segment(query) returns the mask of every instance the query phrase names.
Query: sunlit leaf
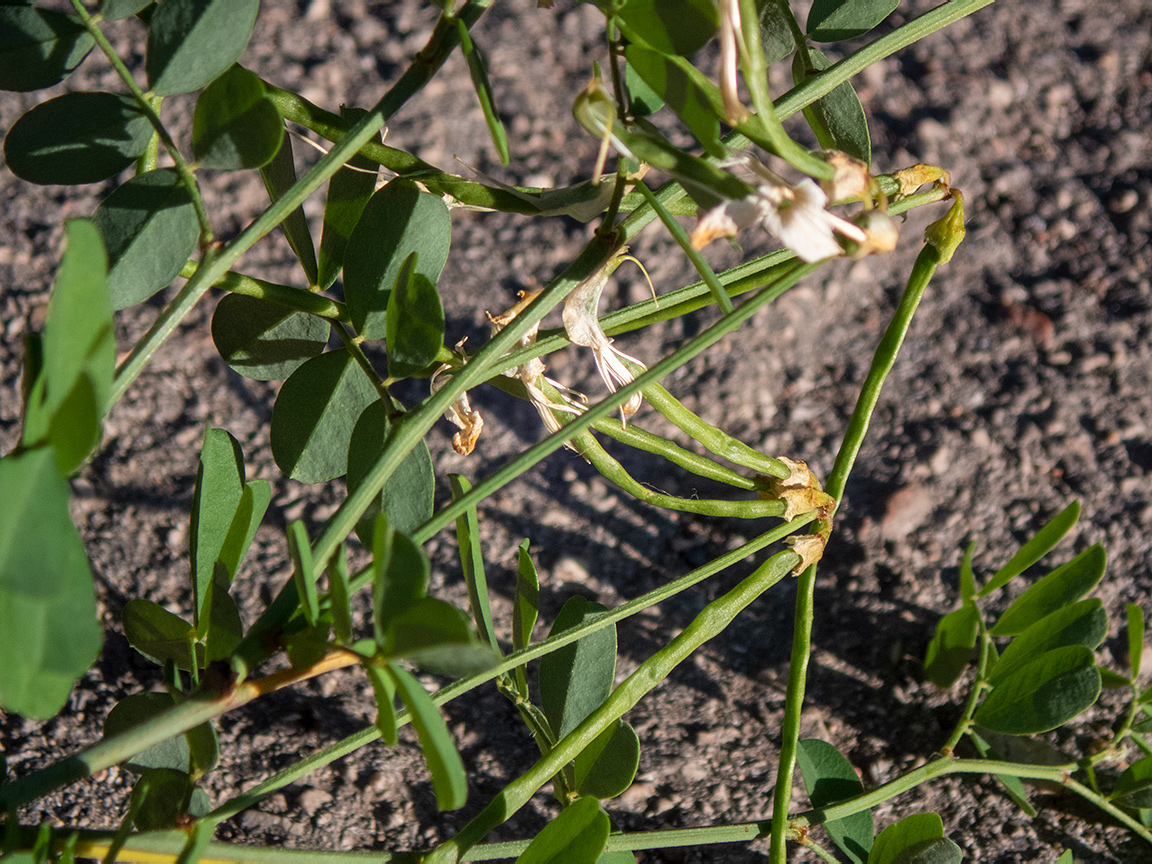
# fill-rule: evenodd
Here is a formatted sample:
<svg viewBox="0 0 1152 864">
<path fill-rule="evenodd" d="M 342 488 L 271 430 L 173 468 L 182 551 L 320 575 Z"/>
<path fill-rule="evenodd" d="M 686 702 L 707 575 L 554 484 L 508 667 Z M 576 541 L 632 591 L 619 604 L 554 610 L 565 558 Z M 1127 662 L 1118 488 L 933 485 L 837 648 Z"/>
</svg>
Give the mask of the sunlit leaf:
<svg viewBox="0 0 1152 864">
<path fill-rule="evenodd" d="M 1092 705 L 1100 694 L 1101 682 L 1092 651 L 1080 644 L 1052 649 L 1023 664 L 1004 678 L 991 692 L 977 710 L 974 718 L 977 723 L 995 731 L 1015 735 L 1031 734 L 1048 731 L 1062 725 Z"/>
<path fill-rule="evenodd" d="M 274 104 L 267 96 L 263 82 L 254 73 L 234 65 L 218 77 L 203 91 L 197 101 L 193 120 L 192 147 L 194 156 L 202 167 L 220 170 L 235 170 L 260 167 L 270 162 L 279 150 L 285 135 L 283 122 Z"/>
<path fill-rule="evenodd" d="M 640 752 L 640 743 L 634 728 L 625 721 L 617 720 L 597 736 L 574 760 L 574 787 L 579 794 L 592 796 L 599 799 L 616 798 L 631 786 L 638 768 Z"/>
<path fill-rule="evenodd" d="M 104 241 L 109 256 L 109 288 L 114 309 L 122 309 L 144 301 L 173 281 L 196 249 L 199 235 L 199 226 L 191 196 L 176 172 L 170 169 L 160 169 L 138 175 L 121 184 L 97 209 L 92 218 Z"/>
<path fill-rule="evenodd" d="M 626 51 L 628 63 L 674 113 L 685 123 L 708 152 L 720 158 L 727 154 L 719 139 L 719 121 L 706 93 L 677 65 L 669 58 L 638 45 L 630 45 Z"/>
<path fill-rule="evenodd" d="M 247 46 L 259 9 L 259 0 L 164 0 L 157 7 L 150 21 L 145 66 L 150 87 L 156 95 L 164 96 L 196 90 L 207 85 L 239 59 Z"/>
<path fill-rule="evenodd" d="M 596 862 L 605 845 L 610 831 L 610 819 L 595 797 L 581 797 L 565 809 L 536 835 L 525 851 L 516 860 L 516 864 L 577 864 L 581 862 Z"/>
<path fill-rule="evenodd" d="M 53 452 L 45 447 L 20 455 L 0 459 L 0 501 L 4 502 L 4 518 L 0 520 L 0 704 L 5 710 L 43 720 L 61 710 L 76 680 L 95 661 L 103 639 L 97 619 L 92 577 L 82 543 L 69 515 L 69 487 L 58 471 Z"/>
<path fill-rule="evenodd" d="M 499 660 L 493 649 L 477 640 L 465 613 L 444 601 L 423 596 L 389 621 L 385 651 L 389 656 L 400 657 L 426 671 L 453 677 L 463 677 L 488 669 Z"/>
<path fill-rule="evenodd" d="M 495 650 L 499 651 L 499 645 L 492 619 L 482 550 L 479 537 L 479 524 L 476 510 L 474 506 L 456 519 L 456 533 L 463 574 L 469 593 L 470 603 L 477 628 L 482 638 Z M 464 496 L 472 487 L 466 478 L 458 474 L 450 474 L 449 479 L 454 501 Z"/>
<path fill-rule="evenodd" d="M 376 725 L 381 734 L 381 738 L 387 746 L 395 746 L 398 741 L 397 711 L 395 706 L 396 684 L 389 672 L 370 663 L 364 663 L 363 667 L 372 685 L 377 706 Z"/>
<path fill-rule="evenodd" d="M 461 49 L 466 59 L 472 81 L 494 144 L 502 164 L 507 165 L 509 161 L 507 138 L 503 125 L 496 108 L 494 95 L 489 81 L 485 62 L 479 48 L 475 46 L 464 19 L 457 18 L 459 36 L 461 40 Z"/>
<path fill-rule="evenodd" d="M 439 810 L 455 810 L 463 806 L 467 798 L 467 776 L 461 759 L 443 718 L 435 704 L 416 679 L 409 673 L 395 665 L 390 665 L 388 670 L 394 678 L 401 701 L 408 710 L 431 775 Z"/>
<path fill-rule="evenodd" d="M 1078 519 L 1080 507 L 1079 502 L 1074 502 L 1043 526 L 989 581 L 980 592 L 978 596 L 985 597 L 1002 587 L 1013 578 L 1021 574 L 1051 550 L 1072 527 Z"/>
<path fill-rule="evenodd" d="M 289 553 L 293 563 L 293 578 L 296 584 L 297 594 L 301 601 L 301 607 L 310 626 L 316 627 L 319 616 L 319 597 L 316 583 L 317 575 L 314 569 L 309 538 L 303 523 L 298 520 L 289 524 L 287 531 Z"/>
<path fill-rule="evenodd" d="M 814 0 L 806 24 L 807 35 L 815 41 L 832 42 L 853 38 L 863 34 L 874 28 L 897 8 L 900 0 Z"/>
<path fill-rule="evenodd" d="M 178 669 L 189 671 L 194 665 L 193 645 L 195 638 L 195 628 L 188 622 L 151 601 L 141 598 L 133 598 L 123 607 L 122 618 L 125 636 L 131 646 L 148 658 L 161 665 L 172 661 Z"/>
<path fill-rule="evenodd" d="M 1031 625 L 1010 643 L 992 669 L 989 679 L 994 685 L 1021 666 L 1048 650 L 1069 645 L 1082 645 L 1091 650 L 1097 649 L 1107 635 L 1108 619 L 1101 600 L 1097 598 L 1087 599 L 1056 611 Z"/>
<path fill-rule="evenodd" d="M 1140 674 L 1144 647 L 1145 619 L 1142 607 L 1131 603 L 1126 606 L 1127 626 L 1127 634 L 1129 658 L 1128 664 L 1134 678 Z"/>
<path fill-rule="evenodd" d="M 1038 581 L 1016 599 L 1003 614 L 990 631 L 995 636 L 1013 635 L 1020 633 L 1044 617 L 1074 602 L 1092 590 L 1103 577 L 1106 567 L 1106 556 L 1102 545 L 1096 544 Z"/>
<path fill-rule="evenodd" d="M 960 847 L 943 836 L 943 824 L 940 816 L 934 813 L 911 815 L 886 828 L 877 836 L 868 858 L 868 864 L 958 864 L 963 857 Z"/>
<path fill-rule="evenodd" d="M 39 104 L 19 118 L 9 131 L 4 143 L 5 161 L 12 172 L 26 181 L 38 184 L 84 184 L 98 182 L 120 173 L 144 152 L 152 135 L 152 127 L 131 97 L 101 92 L 71 92 Z"/>
<path fill-rule="evenodd" d="M 207 428 L 203 442 L 193 498 L 189 536 L 190 564 L 195 603 L 194 619 L 201 634 L 200 623 L 205 597 L 216 570 L 216 564 L 226 541 L 243 494 L 245 475 L 243 455 L 239 443 L 224 429 Z"/>
<path fill-rule="evenodd" d="M 518 547 L 518 561 L 513 616 L 513 650 L 517 651 L 529 646 L 539 612 L 539 579 L 529 551 L 529 539 L 524 539 Z M 520 665 L 514 671 L 518 690 L 526 699 L 529 692 L 526 674 L 526 665 Z"/>
<path fill-rule="evenodd" d="M 864 109 L 851 83 L 846 81 L 803 109 L 804 116 L 822 148 L 842 151 L 869 164 L 871 160 L 870 134 Z M 831 66 L 833 62 L 817 49 L 811 48 L 806 55 L 802 52 L 797 52 L 793 64 L 793 72 L 796 83 L 800 84 Z M 806 66 L 808 59 L 812 65 Z"/>
<path fill-rule="evenodd" d="M 619 16 L 620 22 L 649 47 L 661 53 L 687 56 L 694 53 L 711 39 L 716 32 L 719 22 L 717 7 L 713 0 L 628 0 Z"/>
<path fill-rule="evenodd" d="M 392 622 L 411 606 L 426 595 L 430 577 L 430 564 L 424 550 L 403 533 L 395 531 L 383 515 L 377 517 L 377 524 L 373 534 L 373 568 L 374 572 L 373 593 L 374 623 L 377 643 L 386 650 L 390 643 Z"/>
</svg>

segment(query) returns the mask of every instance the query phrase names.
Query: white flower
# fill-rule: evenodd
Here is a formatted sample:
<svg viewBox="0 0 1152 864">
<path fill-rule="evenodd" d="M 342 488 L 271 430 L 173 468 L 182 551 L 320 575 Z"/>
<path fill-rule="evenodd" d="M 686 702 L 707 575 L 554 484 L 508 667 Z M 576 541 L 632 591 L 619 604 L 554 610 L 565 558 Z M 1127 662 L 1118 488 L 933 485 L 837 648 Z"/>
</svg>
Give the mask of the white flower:
<svg viewBox="0 0 1152 864">
<path fill-rule="evenodd" d="M 644 370 L 645 366 L 641 361 L 616 349 L 612 344 L 613 340 L 605 334 L 598 321 L 597 310 L 600 296 L 609 276 L 619 264 L 626 250 L 622 250 L 593 275 L 576 286 L 565 302 L 563 320 L 568 337 L 574 344 L 592 348 L 598 372 L 610 391 L 615 393 L 619 386 L 625 386 L 635 380 L 633 373 L 623 361 L 629 361 Z M 628 416 L 635 414 L 642 405 L 643 393 L 636 392 L 620 406 L 622 424 L 626 425 Z"/>
<path fill-rule="evenodd" d="M 747 157 L 733 164 L 759 183 L 754 192 L 741 199 L 729 199 L 708 211 L 700 220 L 691 238 L 695 248 L 701 248 L 719 237 L 734 236 L 738 230 L 759 223 L 804 261 L 811 263 L 842 254 L 843 250 L 834 235 L 839 234 L 858 243 L 866 239 L 866 233 L 855 224 L 826 211 L 827 195 L 813 180 L 807 177 L 792 187 L 752 157 Z"/>
</svg>

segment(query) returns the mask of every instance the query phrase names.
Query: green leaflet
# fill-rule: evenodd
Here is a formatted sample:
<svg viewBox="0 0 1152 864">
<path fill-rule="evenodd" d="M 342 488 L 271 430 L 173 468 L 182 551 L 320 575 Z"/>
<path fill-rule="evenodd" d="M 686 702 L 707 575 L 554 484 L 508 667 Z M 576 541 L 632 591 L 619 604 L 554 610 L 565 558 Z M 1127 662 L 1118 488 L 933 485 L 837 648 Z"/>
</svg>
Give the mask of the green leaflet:
<svg viewBox="0 0 1152 864">
<path fill-rule="evenodd" d="M 248 44 L 259 9 L 259 0 L 166 0 L 158 5 L 150 21 L 145 67 L 150 87 L 154 95 L 165 96 L 193 91 L 205 86 L 239 60 Z"/>
<path fill-rule="evenodd" d="M 0 500 L 4 501 L 5 518 L 0 521 L 0 704 L 6 709 L 36 719 L 48 719 L 62 708 L 76 679 L 95 661 L 103 639 L 97 620 L 91 573 L 81 540 L 68 514 L 69 486 L 59 473 L 51 449 L 42 448 L 0 460 Z"/>
<path fill-rule="evenodd" d="M 75 17 L 56 11 L 31 7 L 6 6 L 0 9 L 0 90 L 27 92 L 49 87 L 60 82 L 81 64 L 94 45 L 94 41 Z"/>
<path fill-rule="evenodd" d="M 806 739 L 798 742 L 797 763 L 813 807 L 824 808 L 863 793 L 864 789 L 851 763 L 830 743 L 817 739 Z M 873 844 L 873 820 L 871 811 L 864 811 L 844 818 L 824 823 L 824 827 L 838 847 L 856 864 L 865 864 Z"/>
<path fill-rule="evenodd" d="M 260 167 L 270 162 L 280 149 L 285 135 L 283 122 L 273 102 L 267 97 L 264 85 L 258 76 L 240 66 L 233 66 L 218 77 L 201 93 L 196 105 L 193 121 L 192 144 L 193 154 L 202 167 L 221 170 L 235 170 Z"/>
<path fill-rule="evenodd" d="M 282 385 L 273 409 L 270 434 L 272 452 L 278 466 L 289 476 L 304 483 L 321 483 L 342 475 L 347 471 L 349 443 L 356 423 L 364 409 L 380 397 L 371 379 L 345 348 L 324 353 L 305 362 Z"/>
<path fill-rule="evenodd" d="M 418 253 L 418 261 L 412 269 L 435 285 L 446 261 L 450 244 L 451 223 L 447 208 L 441 198 L 421 191 L 409 182 L 394 180 L 373 194 L 364 208 L 348 243 L 344 263 L 345 298 L 353 323 L 361 335 L 368 339 L 379 339 L 387 336 L 385 320 L 391 294 L 404 263 L 413 252 Z"/>
<path fill-rule="evenodd" d="M 98 182 L 114 176 L 130 166 L 145 150 L 152 135 L 152 127 L 131 97 L 101 92 L 72 92 L 39 104 L 18 119 L 5 138 L 5 161 L 13 173 L 25 180 L 38 184 L 84 184 Z"/>
<path fill-rule="evenodd" d="M 615 627 L 611 625 L 542 657 L 538 666 L 538 682 L 542 709 L 558 741 L 568 734 L 590 713 L 602 704 L 611 692 L 614 681 L 617 648 Z M 567 600 L 557 617 L 550 634 L 554 635 L 579 624 L 604 611 L 605 607 L 578 595 Z"/>
<path fill-rule="evenodd" d="M 113 309 L 122 309 L 144 301 L 174 280 L 197 247 L 199 225 L 191 196 L 176 172 L 170 169 L 160 169 L 138 175 L 123 183 L 103 201 L 92 217 L 103 238 L 109 256 L 109 285 Z"/>
</svg>

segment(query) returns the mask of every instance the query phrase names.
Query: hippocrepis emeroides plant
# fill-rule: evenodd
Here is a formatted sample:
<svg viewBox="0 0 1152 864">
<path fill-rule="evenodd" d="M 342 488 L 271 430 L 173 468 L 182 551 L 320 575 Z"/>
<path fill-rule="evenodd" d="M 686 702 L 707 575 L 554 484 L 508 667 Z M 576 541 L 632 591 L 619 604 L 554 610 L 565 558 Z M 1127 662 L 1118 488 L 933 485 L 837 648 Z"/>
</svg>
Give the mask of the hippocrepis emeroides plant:
<svg viewBox="0 0 1152 864">
<path fill-rule="evenodd" d="M 864 68 L 991 2 L 955 0 L 875 36 L 899 0 L 815 0 L 802 27 L 786 0 L 667 0 L 666 11 L 645 0 L 600 0 L 608 49 L 571 109 L 600 151 L 586 181 L 556 189 L 523 188 L 451 173 L 381 139 L 386 124 L 459 50 L 501 161 L 512 157 L 474 26 L 492 0 L 431 3 L 437 21 L 425 46 L 375 105 L 326 110 L 238 65 L 259 14 L 259 0 L 70 0 L 70 10 L 14 3 L 0 6 L 0 88 L 31 93 L 64 81 L 81 64 L 109 63 L 120 79 L 116 92 L 72 91 L 37 103 L 5 131 L 6 166 L 31 184 L 119 183 L 88 218 L 72 219 L 43 330 L 26 337 L 21 439 L 0 461 L 0 708 L 40 720 L 57 714 L 101 647 L 90 566 L 68 510 L 69 481 L 99 448 L 103 421 L 193 309 L 220 288 L 211 328 L 216 351 L 241 376 L 280 383 L 270 422 L 271 455 L 285 476 L 316 485 L 346 477 L 347 495 L 315 537 L 297 520 L 284 533 L 292 570 L 256 621 L 243 623 L 230 593 L 272 496 L 267 481 L 247 478 L 240 445 L 225 429 L 205 429 L 189 524 L 190 601 L 180 615 L 140 597 L 125 606 L 122 631 L 135 649 L 160 666 L 164 691 L 127 696 L 108 715 L 100 743 L 0 784 L 4 850 L 27 860 L 265 860 L 269 851 L 214 842 L 216 826 L 302 776 L 376 740 L 395 745 L 401 726 L 412 724 L 441 810 L 465 806 L 469 775 L 438 706 L 490 684 L 514 704 L 541 756 L 452 836 L 413 856 L 430 861 L 509 857 L 524 861 L 634 861 L 632 850 L 768 839 L 770 860 L 780 863 L 797 844 L 827 861 L 960 860 L 936 814 L 911 814 L 875 834 L 871 808 L 947 773 L 995 774 L 1025 812 L 1035 812 L 1022 780 L 1058 782 L 1152 842 L 1152 746 L 1146 741 L 1152 698 L 1138 687 L 1144 618 L 1129 607 L 1130 670 L 1100 668 L 1094 653 L 1109 628 L 1101 601 L 1087 596 L 1104 574 L 1104 552 L 1095 546 L 1037 581 L 997 617 L 984 602 L 1038 561 L 1076 522 L 1076 505 L 1055 517 L 981 585 L 968 552 L 961 567 L 960 608 L 943 618 L 926 655 L 926 677 L 945 688 L 968 676 L 970 689 L 960 721 L 933 760 L 878 788 L 865 791 L 849 761 L 827 742 L 799 739 L 818 562 L 835 535 L 834 516 L 884 381 L 935 268 L 948 262 L 964 236 L 964 199 L 941 167 L 922 165 L 876 174 L 866 116 L 849 79 Z M 896 249 L 900 213 L 935 204 L 947 209 L 928 229 L 903 295 L 878 346 L 831 473 L 821 482 L 796 453 L 767 456 L 696 416 L 659 383 L 828 262 Z M 625 834 L 610 823 L 611 802 L 633 783 L 642 741 L 625 716 L 637 702 L 779 580 L 796 577 L 795 634 L 776 776 L 801 772 L 811 808 L 796 810 L 790 781 L 776 784 L 772 805 L 738 822 Z M 577 596 L 558 611 L 547 638 L 533 642 L 540 582 L 526 541 L 521 545 L 511 624 L 492 615 L 477 506 L 562 446 L 572 449 L 620 489 L 653 507 L 757 524 L 756 538 L 651 592 L 611 609 Z M 491 338 L 471 350 L 448 332 L 439 287 L 456 208 L 596 222 L 591 241 L 556 277 L 491 319 Z M 223 801 L 209 801 L 201 782 L 217 763 L 216 718 L 255 699 L 343 667 L 358 667 L 377 697 L 375 724 Z M 484 422 L 468 391 L 493 384 L 531 402 L 542 420 L 541 439 L 481 480 L 451 475 L 452 500 L 435 507 L 438 460 L 423 441 L 442 416 L 455 424 L 454 449 L 467 456 L 482 438 Z M 617 684 L 616 627 L 634 615 L 749 559 L 749 573 Z M 701 277 L 687 286 L 654 286 L 654 299 L 601 316 L 599 298 L 638 232 L 658 220 Z M 116 764 L 137 777 L 119 831 L 19 822 L 19 808 Z M 1106 746 L 1054 765 L 1018 745 L 1068 722 L 1096 702 L 1102 683 L 1129 689 L 1132 701 Z M 218 171 L 260 171 L 271 201 L 234 239 L 219 240 L 204 181 Z M 654 491 L 607 452 L 604 436 L 735 490 L 715 500 Z M 664 357 L 630 357 L 613 337 L 711 305 L 714 322 Z M 454 524 L 470 604 L 466 612 L 433 595 L 425 543 Z M 242 271 L 243 254 L 279 227 L 304 276 L 297 284 L 275 284 Z M 581 394 L 547 374 L 547 355 L 571 343 L 591 350 L 605 389 Z M 487 836 L 551 782 L 556 816 L 535 838 L 493 844 Z M 763 229 L 781 248 L 716 274 L 701 252 L 711 242 Z M 113 318 L 174 285 L 148 332 L 134 345 L 115 345 Z M 174 138 L 171 96 L 197 92 L 190 144 Z M 324 157 L 297 178 L 292 137 L 324 138 Z M 114 28 L 142 46 L 143 68 L 129 68 L 105 35 Z M 1144 755 L 1105 784 L 1095 768 L 1134 749 Z M 645 404 L 677 427 L 688 447 L 649 430 Z M 791 58 L 792 89 L 769 94 L 768 68 Z M 318 232 L 304 217 L 301 202 L 322 189 L 327 195 Z M 427 378 L 418 404 L 401 405 L 394 384 Z M 720 59 L 715 81 L 694 58 L 715 41 Z M 805 147 L 784 122 L 799 114 L 819 149 Z M 353 616 L 352 596 L 371 593 L 370 619 Z M 677 124 L 693 145 L 675 146 L 665 132 Z M 562 328 L 539 329 L 558 306 Z M 415 669 L 451 679 L 437 689 Z M 369 562 L 353 572 L 349 549 Z"/>
</svg>

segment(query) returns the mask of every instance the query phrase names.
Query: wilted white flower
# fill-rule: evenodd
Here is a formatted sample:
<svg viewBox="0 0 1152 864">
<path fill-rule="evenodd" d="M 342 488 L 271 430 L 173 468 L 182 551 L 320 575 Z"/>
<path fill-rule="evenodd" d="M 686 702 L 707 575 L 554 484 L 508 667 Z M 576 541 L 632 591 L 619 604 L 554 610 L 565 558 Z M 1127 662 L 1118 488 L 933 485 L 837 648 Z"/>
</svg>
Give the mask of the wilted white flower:
<svg viewBox="0 0 1152 864">
<path fill-rule="evenodd" d="M 445 413 L 445 417 L 461 430 L 452 436 L 453 449 L 459 454 L 466 456 L 472 452 L 483 428 L 483 419 L 479 412 L 471 408 L 466 390 L 460 394 L 451 404 Z M 430 390 L 435 395 L 447 382 L 447 378 L 441 378 L 442 374 L 452 369 L 452 364 L 444 363 L 435 370 L 430 379 Z M 467 356 L 463 350 L 463 345 L 466 340 L 462 339 L 455 347 L 455 352 L 463 362 L 467 362 Z"/>
<path fill-rule="evenodd" d="M 708 211 L 700 220 L 692 236 L 692 244 L 700 249 L 719 237 L 733 236 L 741 229 L 759 223 L 804 261 L 810 263 L 841 254 L 843 250 L 834 235 L 839 234 L 858 243 L 866 239 L 866 233 L 853 223 L 827 211 L 827 195 L 812 179 L 806 178 L 794 185 L 789 185 L 751 156 L 733 164 L 744 169 L 759 184 L 752 193 L 741 199 L 729 199 Z"/>
<path fill-rule="evenodd" d="M 555 411 L 579 415 L 585 410 L 583 404 L 568 395 L 571 391 L 559 383 L 545 376 L 545 364 L 538 358 L 533 358 L 504 373 L 506 377 L 519 379 L 527 391 L 530 401 L 537 411 L 549 433 L 555 433 L 562 428 L 555 415 Z M 540 292 L 520 292 L 520 301 L 505 312 L 496 316 L 488 315 L 495 336 L 512 321 Z M 527 347 L 537 341 L 538 323 L 519 339 L 518 347 Z M 554 388 L 563 401 L 557 402 L 550 399 L 541 386 L 541 382 Z"/>
<path fill-rule="evenodd" d="M 737 86 L 737 74 L 740 53 L 745 50 L 743 45 L 742 24 L 738 0 L 719 0 L 719 13 L 720 17 L 719 36 L 721 57 L 720 78 L 720 87 L 725 113 L 725 119 L 734 126 L 748 118 L 749 112 L 740 101 Z"/>
<path fill-rule="evenodd" d="M 573 343 L 592 349 L 598 372 L 611 392 L 615 393 L 619 386 L 625 386 L 634 380 L 634 374 L 623 361 L 627 360 L 646 370 L 645 365 L 639 360 L 616 349 L 612 344 L 613 340 L 605 334 L 598 321 L 597 310 L 602 290 L 610 275 L 623 259 L 623 249 L 593 275 L 576 286 L 565 302 L 563 320 L 568 337 Z M 640 392 L 636 392 L 620 406 L 622 424 L 626 425 L 628 416 L 635 414 L 639 410 L 643 397 Z"/>
</svg>

